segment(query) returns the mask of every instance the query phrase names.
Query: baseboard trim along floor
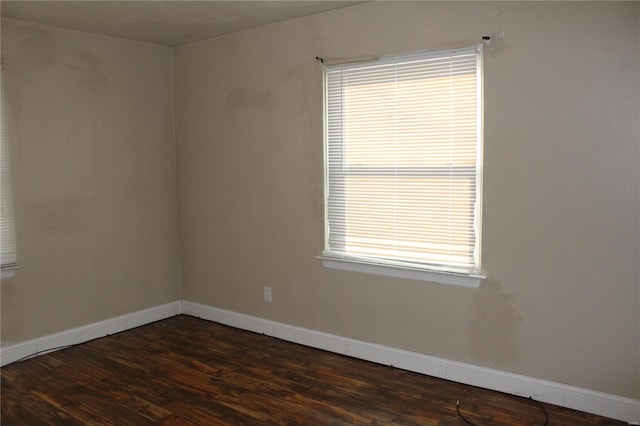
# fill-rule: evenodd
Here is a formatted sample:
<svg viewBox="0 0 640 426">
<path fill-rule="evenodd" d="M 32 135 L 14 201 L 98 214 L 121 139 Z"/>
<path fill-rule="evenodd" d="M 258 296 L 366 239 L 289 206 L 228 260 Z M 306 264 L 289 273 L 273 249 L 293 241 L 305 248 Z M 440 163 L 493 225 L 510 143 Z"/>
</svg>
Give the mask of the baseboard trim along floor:
<svg viewBox="0 0 640 426">
<path fill-rule="evenodd" d="M 0 348 L 0 365 L 6 365 L 31 355 L 45 353 L 53 349 L 85 342 L 97 338 L 123 331 L 180 314 L 185 314 L 241 329 L 263 334 L 303 345 L 436 377 L 515 395 L 532 398 L 544 402 L 632 423 L 640 421 L 640 400 L 633 399 L 573 386 L 417 353 L 339 336 L 187 301 L 177 301 L 20 343 Z"/>
<path fill-rule="evenodd" d="M 525 397 L 531 397 L 536 400 L 632 423 L 640 420 L 640 401 L 606 393 L 469 364 L 352 339 L 272 321 L 187 301 L 183 301 L 183 314 L 189 315 L 242 329 L 260 333 L 288 341 L 353 357 L 457 382 Z"/>
<path fill-rule="evenodd" d="M 101 321 L 12 345 L 0 348 L 0 367 L 35 354 L 41 354 L 49 352 L 55 348 L 60 348 L 81 343 L 130 329 L 181 314 L 182 308 L 182 301 L 175 301 L 170 303 L 138 311 L 132 313 Z"/>
</svg>

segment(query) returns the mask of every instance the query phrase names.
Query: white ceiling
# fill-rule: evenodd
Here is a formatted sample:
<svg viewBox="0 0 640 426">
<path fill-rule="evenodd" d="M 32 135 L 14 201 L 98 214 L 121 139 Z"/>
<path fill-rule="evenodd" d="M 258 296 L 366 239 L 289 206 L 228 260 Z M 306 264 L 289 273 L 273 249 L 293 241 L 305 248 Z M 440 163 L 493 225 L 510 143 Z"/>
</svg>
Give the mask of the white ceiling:
<svg viewBox="0 0 640 426">
<path fill-rule="evenodd" d="M 221 35 L 267 24 L 351 5 L 361 1 L 316 1 L 312 0 L 282 1 L 156 1 L 109 1 L 101 0 L 71 1 L 8 1 L 2 0 L 0 4 L 2 16 L 59 27 L 104 34 L 125 38 L 172 46 Z"/>
</svg>

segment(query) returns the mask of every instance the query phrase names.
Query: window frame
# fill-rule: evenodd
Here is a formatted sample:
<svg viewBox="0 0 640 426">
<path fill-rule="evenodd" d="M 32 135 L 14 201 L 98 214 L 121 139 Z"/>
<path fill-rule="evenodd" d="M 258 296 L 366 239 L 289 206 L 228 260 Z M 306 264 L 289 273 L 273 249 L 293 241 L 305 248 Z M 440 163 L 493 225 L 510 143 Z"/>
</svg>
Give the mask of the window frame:
<svg viewBox="0 0 640 426">
<path fill-rule="evenodd" d="M 475 172 L 475 205 L 473 209 L 473 217 L 475 232 L 475 244 L 473 248 L 475 265 L 468 269 L 445 264 L 441 265 L 364 256 L 336 250 L 335 239 L 330 250 L 330 218 L 329 182 L 330 176 L 329 147 L 329 131 L 328 104 L 329 90 L 327 78 L 328 72 L 340 66 L 347 66 L 351 64 L 335 64 L 323 66 L 324 158 L 324 249 L 320 258 L 324 266 L 328 268 L 359 272 L 477 288 L 487 276 L 481 270 L 482 185 L 482 178 L 484 103 L 484 77 L 482 44 L 458 49 L 453 49 L 404 55 L 396 55 L 365 62 L 369 64 L 379 65 L 408 61 L 420 57 L 436 58 L 446 57 L 465 52 L 472 52 L 476 54 L 477 100 L 476 158 L 474 167 L 467 166 Z M 398 175 L 398 169 L 404 176 L 416 176 L 451 177 L 450 168 L 429 166 L 419 167 L 373 167 L 369 166 L 357 167 L 341 164 L 342 168 L 348 167 L 349 176 L 373 174 L 384 177 L 386 168 L 389 175 Z M 332 192 L 336 193 L 336 174 L 332 176 Z M 346 180 L 346 174 L 339 174 L 338 180 Z"/>
</svg>

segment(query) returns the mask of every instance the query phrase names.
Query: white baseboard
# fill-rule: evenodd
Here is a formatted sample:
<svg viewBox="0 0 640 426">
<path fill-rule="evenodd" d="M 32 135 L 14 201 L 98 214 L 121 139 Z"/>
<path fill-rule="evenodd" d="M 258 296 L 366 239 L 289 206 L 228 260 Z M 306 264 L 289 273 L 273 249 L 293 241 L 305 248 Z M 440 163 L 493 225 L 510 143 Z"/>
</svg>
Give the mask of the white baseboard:
<svg viewBox="0 0 640 426">
<path fill-rule="evenodd" d="M 349 356 L 457 382 L 525 397 L 531 397 L 536 400 L 636 424 L 640 419 L 640 401 L 611 394 L 474 365 L 347 338 L 313 330 L 289 325 L 187 301 L 183 301 L 183 313 L 189 315 L 242 329 L 264 334 L 292 342 Z"/>
<path fill-rule="evenodd" d="M 143 310 L 94 323 L 9 346 L 0 348 L 0 367 L 32 355 L 50 351 L 52 349 L 85 342 L 97 338 L 116 333 L 177 315 L 182 313 L 182 301 L 175 301 L 170 303 Z"/>
<path fill-rule="evenodd" d="M 174 316 L 182 313 L 242 329 L 264 334 L 292 342 L 349 356 L 453 381 L 525 397 L 531 397 L 536 400 L 632 423 L 640 421 L 640 400 L 633 399 L 474 365 L 352 339 L 260 318 L 186 301 L 176 301 L 170 303 L 9 346 L 0 348 L 0 366 L 6 365 L 33 354 L 45 352 L 57 347 L 81 343 Z"/>
</svg>

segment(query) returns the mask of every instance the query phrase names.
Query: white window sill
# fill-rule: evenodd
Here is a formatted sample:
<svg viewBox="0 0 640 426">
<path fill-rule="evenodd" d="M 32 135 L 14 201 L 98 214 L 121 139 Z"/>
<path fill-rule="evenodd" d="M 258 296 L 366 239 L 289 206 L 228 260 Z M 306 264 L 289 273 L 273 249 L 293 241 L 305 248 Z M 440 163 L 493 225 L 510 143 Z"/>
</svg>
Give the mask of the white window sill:
<svg viewBox="0 0 640 426">
<path fill-rule="evenodd" d="M 334 269 L 367 273 L 392 277 L 409 279 L 474 288 L 479 288 L 482 281 L 488 277 L 480 274 L 471 274 L 432 270 L 403 266 L 389 265 L 358 260 L 332 257 L 326 255 L 317 257 L 322 260 L 324 267 Z"/>
<path fill-rule="evenodd" d="M 16 270 L 16 269 L 20 268 L 20 265 L 6 265 L 8 266 L 3 266 L 0 270 L 0 279 L 4 279 L 13 277 Z"/>
</svg>

